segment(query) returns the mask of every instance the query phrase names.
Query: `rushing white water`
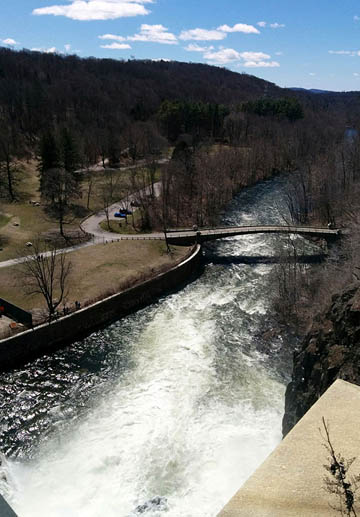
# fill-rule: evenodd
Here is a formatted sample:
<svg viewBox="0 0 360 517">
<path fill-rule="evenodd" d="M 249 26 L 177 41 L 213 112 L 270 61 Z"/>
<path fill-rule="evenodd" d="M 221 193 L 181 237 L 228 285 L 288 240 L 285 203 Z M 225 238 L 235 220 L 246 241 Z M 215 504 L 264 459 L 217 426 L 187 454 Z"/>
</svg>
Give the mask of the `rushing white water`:
<svg viewBox="0 0 360 517">
<path fill-rule="evenodd" d="M 181 291 L 50 357 L 41 359 L 21 370 L 2 376 L 2 410 L 6 417 L 0 426 L 2 450 L 7 454 L 2 463 L 1 491 L 21 517 L 123 517 L 140 514 L 136 507 L 158 496 L 162 497 L 166 511 L 155 505 L 144 514 L 148 516 L 203 517 L 215 515 L 281 439 L 284 388 L 288 367 L 281 358 L 281 341 L 275 337 L 263 343 L 258 333 L 270 327 L 268 310 L 272 287 L 269 280 L 270 266 L 223 265 L 209 263 L 201 277 Z M 260 186 L 239 196 L 229 211 L 228 222 L 273 222 L 279 218 L 275 204 L 281 185 L 280 181 Z M 227 240 L 212 247 L 213 256 L 248 254 L 271 254 L 274 237 L 256 236 Z"/>
</svg>

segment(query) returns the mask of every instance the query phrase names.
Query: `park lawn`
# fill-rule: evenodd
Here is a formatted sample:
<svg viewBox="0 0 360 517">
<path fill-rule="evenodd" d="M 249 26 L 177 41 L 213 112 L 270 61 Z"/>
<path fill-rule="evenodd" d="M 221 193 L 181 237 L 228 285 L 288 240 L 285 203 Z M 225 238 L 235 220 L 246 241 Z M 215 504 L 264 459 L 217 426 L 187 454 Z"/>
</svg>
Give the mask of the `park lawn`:
<svg viewBox="0 0 360 517">
<path fill-rule="evenodd" d="M 6 215 L 8 220 L 0 219 L 1 234 L 0 239 L 0 262 L 28 253 L 28 249 L 25 245 L 28 241 L 32 242 L 42 234 L 58 232 L 58 225 L 56 220 L 50 218 L 45 212 L 43 206 L 34 206 L 30 201 L 40 202 L 39 183 L 39 176 L 36 168 L 38 163 L 34 160 L 22 164 L 23 169 L 22 180 L 18 188 L 20 201 L 14 202 L 2 202 L 1 207 L 1 213 Z M 88 184 L 85 178 L 82 186 L 81 197 L 73 202 L 78 206 L 77 216 L 65 227 L 65 231 L 77 230 L 81 221 L 88 213 L 100 211 L 103 207 L 100 194 L 101 184 L 106 174 L 103 170 L 90 173 L 93 180 L 89 208 L 87 210 L 88 194 Z M 119 200 L 129 194 L 132 176 L 141 174 L 141 166 L 138 171 L 129 170 L 114 171 L 115 174 L 119 174 L 119 186 L 116 196 Z M 156 180 L 161 177 L 160 167 L 156 172 Z M 63 246 L 66 247 L 66 241 Z"/>
<path fill-rule="evenodd" d="M 71 262 L 72 268 L 69 280 L 69 294 L 67 298 L 67 305 L 73 306 L 75 301 L 80 301 L 82 306 L 115 293 L 135 281 L 154 274 L 162 268 L 171 266 L 181 261 L 189 252 L 189 247 L 172 246 L 172 255 L 167 254 L 164 241 L 121 241 L 105 244 L 93 245 L 68 254 L 67 256 Z M 45 307 L 43 298 L 40 294 L 25 296 L 20 277 L 21 265 L 17 265 L 6 268 L 0 268 L 0 296 L 13 303 L 27 310 L 40 309 Z"/>
<path fill-rule="evenodd" d="M 1 214 L 0 212 L 0 228 L 6 225 L 7 225 L 11 218 L 11 217 L 4 214 Z"/>
<path fill-rule="evenodd" d="M 45 214 L 42 206 L 34 206 L 30 201 L 40 202 L 39 183 L 39 179 L 36 167 L 36 161 L 21 164 L 23 168 L 22 181 L 18 188 L 20 200 L 15 202 L 1 202 L 1 211 L 8 217 L 8 222 L 1 227 L 0 244 L 0 261 L 7 260 L 29 252 L 28 248 L 25 246 L 25 242 L 32 241 L 41 234 L 45 232 L 54 231 L 58 230 L 57 222 L 51 219 Z M 78 222 L 76 221 L 67 227 L 78 228 Z"/>
<path fill-rule="evenodd" d="M 101 195 L 101 186 L 106 177 L 106 170 L 102 171 L 92 171 L 84 174 L 84 178 L 82 190 L 82 196 L 75 203 L 87 210 L 88 198 L 89 179 L 92 178 L 92 184 L 91 193 L 89 199 L 89 210 L 92 212 L 97 212 L 103 209 L 104 206 Z M 121 169 L 111 171 L 115 174 L 117 182 L 116 193 L 116 197 L 118 200 L 126 198 L 134 190 L 132 186 L 134 182 L 140 186 L 144 183 L 141 179 L 141 177 L 144 172 L 144 166 L 140 166 L 135 169 Z M 155 174 L 154 181 L 157 182 L 161 179 L 161 168 L 157 167 Z"/>
<path fill-rule="evenodd" d="M 145 231 L 136 229 L 139 227 L 141 217 L 139 209 L 135 209 L 132 215 L 127 216 L 128 225 L 124 218 L 110 219 L 109 223 L 111 228 L 109 230 L 108 224 L 106 218 L 100 223 L 100 227 L 104 230 L 119 234 L 130 235 L 141 233 L 151 233 L 152 230 Z M 133 223 L 134 219 L 135 229 Z"/>
<path fill-rule="evenodd" d="M 132 224 L 132 216 L 128 216 L 128 224 L 126 225 L 124 219 L 115 220 L 111 219 L 109 222 L 110 226 L 110 230 L 109 228 L 106 220 L 102 221 L 100 224 L 100 226 L 103 230 L 112 232 L 113 233 L 123 234 L 126 235 L 130 235 L 139 233 L 139 232 L 135 230 Z"/>
</svg>

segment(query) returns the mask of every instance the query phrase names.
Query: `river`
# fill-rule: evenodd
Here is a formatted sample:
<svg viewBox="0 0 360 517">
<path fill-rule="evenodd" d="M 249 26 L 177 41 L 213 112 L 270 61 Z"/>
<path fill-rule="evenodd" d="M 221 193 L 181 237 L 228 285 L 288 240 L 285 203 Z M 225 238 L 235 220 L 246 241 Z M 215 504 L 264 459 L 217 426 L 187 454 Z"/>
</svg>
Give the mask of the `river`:
<svg viewBox="0 0 360 517">
<path fill-rule="evenodd" d="M 277 237 L 253 235 L 217 241 L 207 248 L 208 260 L 202 276 L 180 291 L 52 355 L 41 358 L 21 369 L 0 376 L 1 439 L 2 463 L 0 475 L 0 491 L 21 517 L 124 517 L 140 515 L 140 506 L 157 496 L 162 497 L 161 505 L 148 503 L 146 517 L 213 517 L 280 441 L 285 389 L 291 367 L 291 345 L 272 333 L 272 315 L 269 310 L 273 289 L 270 279 L 271 265 L 250 265 L 221 263 L 220 256 L 272 255 Z M 230 204 L 224 224 L 269 224 L 282 222 L 282 190 L 285 180 L 279 178 L 244 191 Z"/>
</svg>

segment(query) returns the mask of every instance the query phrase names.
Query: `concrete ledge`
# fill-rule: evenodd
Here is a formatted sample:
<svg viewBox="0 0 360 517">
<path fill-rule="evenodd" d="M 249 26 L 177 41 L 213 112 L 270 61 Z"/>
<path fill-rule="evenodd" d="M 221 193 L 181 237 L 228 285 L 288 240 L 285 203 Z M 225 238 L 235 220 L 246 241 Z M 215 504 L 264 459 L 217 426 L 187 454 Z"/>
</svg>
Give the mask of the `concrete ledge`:
<svg viewBox="0 0 360 517">
<path fill-rule="evenodd" d="M 20 366 L 26 362 L 45 353 L 51 352 L 64 345 L 89 334 L 99 328 L 153 302 L 166 293 L 178 289 L 187 282 L 191 280 L 200 268 L 202 261 L 201 245 L 196 245 L 189 257 L 167 271 L 135 286 L 118 293 L 49 324 L 40 325 L 31 330 L 26 331 L 9 338 L 0 341 L 0 372 Z"/>
<path fill-rule="evenodd" d="M 347 459 L 358 456 L 351 468 L 352 474 L 360 474 L 360 387 L 338 379 L 312 407 L 235 495 L 220 513 L 218 517 L 335 517 L 340 514 L 328 505 L 338 505 L 338 497 L 329 493 L 324 490 L 324 477 L 327 473 L 323 465 L 329 465 L 328 453 L 324 446 L 319 430 L 322 426 L 322 416 L 329 423 L 330 437 L 336 453 L 340 453 Z"/>
<path fill-rule="evenodd" d="M 2 496 L 0 494 L 0 517 L 17 517 L 17 516 Z"/>
</svg>

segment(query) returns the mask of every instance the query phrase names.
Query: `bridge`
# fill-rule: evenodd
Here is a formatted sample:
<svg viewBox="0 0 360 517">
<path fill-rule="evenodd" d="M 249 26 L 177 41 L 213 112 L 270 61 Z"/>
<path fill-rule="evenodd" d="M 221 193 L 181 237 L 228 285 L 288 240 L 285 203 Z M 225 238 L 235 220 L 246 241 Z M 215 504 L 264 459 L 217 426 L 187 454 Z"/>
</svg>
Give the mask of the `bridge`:
<svg viewBox="0 0 360 517">
<path fill-rule="evenodd" d="M 195 242 L 202 243 L 223 238 L 243 235 L 260 234 L 292 234 L 303 235 L 307 237 L 314 237 L 323 238 L 327 240 L 335 239 L 341 235 L 341 230 L 337 229 L 325 228 L 303 227 L 290 225 L 286 226 L 275 226 L 268 225 L 266 226 L 235 226 L 221 227 L 209 229 L 187 230 L 171 230 L 167 231 L 167 239 L 169 243 L 177 245 L 189 245 Z"/>
</svg>

